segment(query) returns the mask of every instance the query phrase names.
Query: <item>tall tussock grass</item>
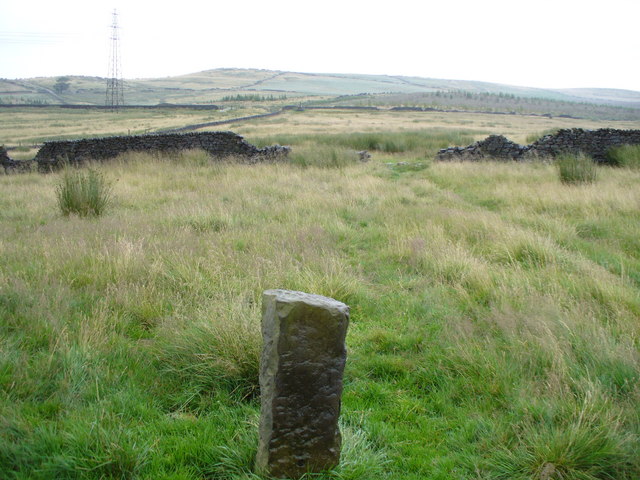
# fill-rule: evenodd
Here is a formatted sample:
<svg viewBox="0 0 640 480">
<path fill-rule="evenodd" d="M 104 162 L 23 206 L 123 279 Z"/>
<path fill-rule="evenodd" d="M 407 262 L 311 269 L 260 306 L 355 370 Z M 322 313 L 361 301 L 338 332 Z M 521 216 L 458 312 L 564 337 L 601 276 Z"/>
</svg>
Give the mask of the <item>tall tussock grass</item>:
<svg viewBox="0 0 640 480">
<path fill-rule="evenodd" d="M 325 168 L 342 168 L 348 165 L 354 164 L 358 161 L 359 157 L 356 151 L 344 147 L 327 145 L 308 147 L 303 146 L 295 148 L 289 155 L 288 161 L 292 164 L 304 167 L 311 166 Z"/>
<path fill-rule="evenodd" d="M 612 165 L 625 168 L 640 169 L 640 145 L 623 145 L 611 149 L 607 154 L 607 156 Z"/>
<path fill-rule="evenodd" d="M 261 344 L 259 320 L 259 306 L 252 302 L 240 302 L 236 304 L 228 304 L 225 309 L 201 307 L 194 312 L 195 319 L 187 323 L 183 321 L 162 326 L 158 332 L 157 342 L 154 348 L 160 371 L 171 377 L 195 399 L 200 396 L 215 393 L 216 389 L 223 388 L 237 394 L 239 398 L 251 398 L 258 394 L 258 369 Z"/>
<path fill-rule="evenodd" d="M 512 445 L 505 445 L 500 450 L 496 478 L 507 480 L 517 478 L 572 479 L 589 480 L 630 478 L 625 472 L 629 471 L 630 465 L 626 463 L 634 447 L 634 438 L 625 432 L 620 420 L 611 404 L 598 399 L 600 395 L 594 390 L 590 390 L 583 399 L 574 399 L 571 406 L 565 411 L 546 416 L 534 413 L 531 419 L 524 424 L 518 426 L 520 440 Z"/>
<path fill-rule="evenodd" d="M 597 166 L 591 157 L 582 153 L 576 154 L 564 154 L 557 156 L 555 160 L 558 170 L 559 178 L 562 183 L 570 185 L 595 183 L 597 176 Z"/>
<path fill-rule="evenodd" d="M 83 217 L 90 216 L 101 216 L 108 207 L 112 199 L 112 186 L 106 179 L 104 174 L 93 168 L 82 169 L 66 166 L 62 171 L 60 180 L 56 188 L 56 197 L 61 213 L 66 216 L 73 214 Z"/>
</svg>

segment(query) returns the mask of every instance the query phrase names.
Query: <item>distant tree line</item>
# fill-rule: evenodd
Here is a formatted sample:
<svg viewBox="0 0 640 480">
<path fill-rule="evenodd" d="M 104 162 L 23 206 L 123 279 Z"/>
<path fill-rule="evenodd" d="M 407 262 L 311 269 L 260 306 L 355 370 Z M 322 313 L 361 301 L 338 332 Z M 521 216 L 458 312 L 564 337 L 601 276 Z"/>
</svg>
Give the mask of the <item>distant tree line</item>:
<svg viewBox="0 0 640 480">
<path fill-rule="evenodd" d="M 473 92 L 461 90 L 440 91 L 402 94 L 396 93 L 355 97 L 342 97 L 338 103 L 348 103 L 352 105 L 383 106 L 396 106 L 468 111 L 481 111 L 495 113 L 509 113 L 545 115 L 614 120 L 624 120 L 635 121 L 640 120 L 640 108 L 627 107 L 583 102 L 575 102 L 538 97 L 523 97 L 508 93 Z"/>
<path fill-rule="evenodd" d="M 286 100 L 288 96 L 284 95 L 277 96 L 271 95 L 249 94 L 239 94 L 235 95 L 230 95 L 222 97 L 221 101 L 225 102 L 236 101 L 240 102 L 243 101 L 253 101 L 258 102 L 265 101 L 269 101 Z"/>
<path fill-rule="evenodd" d="M 18 104 L 27 105 L 49 105 L 50 103 L 49 101 L 41 99 L 37 99 L 26 97 L 20 96 L 22 97 L 0 97 L 0 105 L 14 105 Z"/>
</svg>

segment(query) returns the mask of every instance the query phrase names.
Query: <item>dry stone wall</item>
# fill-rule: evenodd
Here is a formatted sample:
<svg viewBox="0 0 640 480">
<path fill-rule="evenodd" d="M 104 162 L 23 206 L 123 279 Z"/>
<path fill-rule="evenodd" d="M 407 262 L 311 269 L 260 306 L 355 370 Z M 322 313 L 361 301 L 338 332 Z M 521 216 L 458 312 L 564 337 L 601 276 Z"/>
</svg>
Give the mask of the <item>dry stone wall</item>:
<svg viewBox="0 0 640 480">
<path fill-rule="evenodd" d="M 593 130 L 573 129 L 563 129 L 552 135 L 547 135 L 528 146 L 528 153 L 537 155 L 542 157 L 555 156 L 563 152 L 574 153 L 582 152 L 590 156 L 595 160 L 602 163 L 608 163 L 607 152 L 613 147 L 627 144 L 632 145 L 640 144 L 640 130 L 628 130 L 606 129 Z"/>
<path fill-rule="evenodd" d="M 245 141 L 241 136 L 231 132 L 204 132 L 200 133 L 148 135 L 111 137 L 70 141 L 62 141 L 46 142 L 41 148 L 35 158 L 39 171 L 45 172 L 57 169 L 65 162 L 72 164 L 80 164 L 90 160 L 95 161 L 106 161 L 126 152 L 167 152 L 194 149 L 201 149 L 218 158 L 232 156 L 244 158 L 248 163 L 255 163 L 263 161 L 275 160 L 288 154 L 289 149 L 278 145 L 262 148 L 258 148 Z"/>
<path fill-rule="evenodd" d="M 577 129 L 563 129 L 554 134 L 544 136 L 532 144 L 524 146 L 512 142 L 503 136 L 493 135 L 486 138 L 467 147 L 452 147 L 440 150 L 437 156 L 438 160 L 454 160 L 458 159 L 471 160 L 479 160 L 485 158 L 492 158 L 510 160 L 526 160 L 537 157 L 554 157 L 561 153 L 577 153 L 581 152 L 592 157 L 596 161 L 602 163 L 608 163 L 607 152 L 614 147 L 627 144 L 634 145 L 640 144 L 640 130 L 628 130 L 606 129 L 591 130 Z"/>
</svg>

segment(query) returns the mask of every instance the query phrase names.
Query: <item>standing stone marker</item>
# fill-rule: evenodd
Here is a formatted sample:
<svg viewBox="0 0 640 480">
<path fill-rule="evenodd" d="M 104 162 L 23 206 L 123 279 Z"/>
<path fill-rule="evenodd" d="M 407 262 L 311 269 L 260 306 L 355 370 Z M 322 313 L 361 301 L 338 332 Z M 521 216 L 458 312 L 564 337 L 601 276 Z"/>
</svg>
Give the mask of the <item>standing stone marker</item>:
<svg viewBox="0 0 640 480">
<path fill-rule="evenodd" d="M 341 442 L 338 420 L 341 404 L 342 380 L 346 357 L 345 339 L 349 320 L 349 306 L 328 297 L 287 290 L 268 290 L 263 293 L 262 322 L 263 346 L 260 369 L 261 409 L 258 452 L 256 458 L 256 471 L 279 478 L 298 478 L 307 472 L 317 472 L 333 468 L 339 463 Z"/>
</svg>

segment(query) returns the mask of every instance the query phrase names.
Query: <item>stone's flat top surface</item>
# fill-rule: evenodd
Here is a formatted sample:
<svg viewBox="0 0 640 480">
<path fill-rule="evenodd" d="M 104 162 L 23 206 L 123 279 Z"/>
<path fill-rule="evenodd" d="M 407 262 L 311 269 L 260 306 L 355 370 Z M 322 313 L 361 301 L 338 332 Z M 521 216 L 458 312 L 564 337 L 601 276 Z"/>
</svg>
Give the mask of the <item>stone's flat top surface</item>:
<svg viewBox="0 0 640 480">
<path fill-rule="evenodd" d="M 344 303 L 329 297 L 297 291 L 277 289 L 263 291 L 264 296 L 276 297 L 276 300 L 287 303 L 292 303 L 301 302 L 320 307 L 349 311 L 349 307 Z"/>
</svg>

